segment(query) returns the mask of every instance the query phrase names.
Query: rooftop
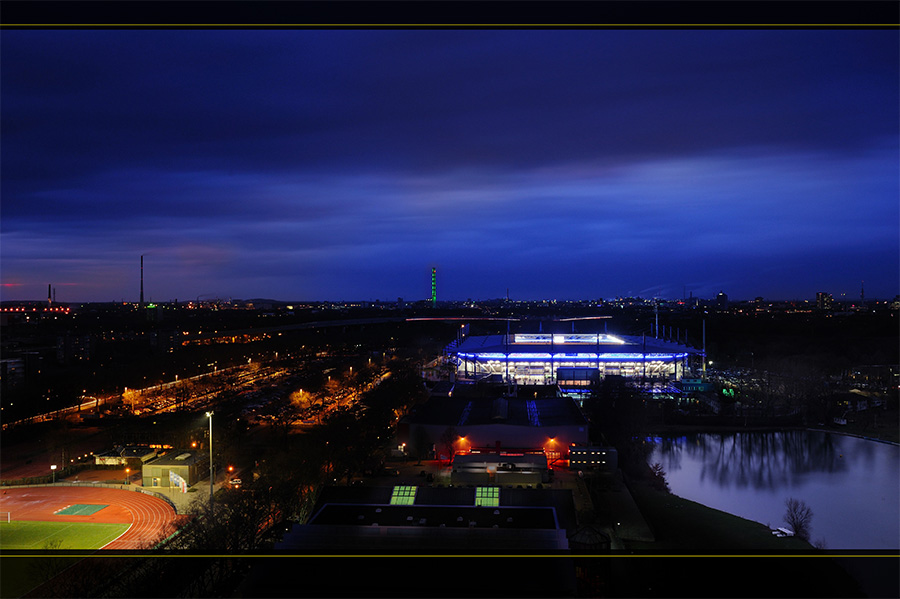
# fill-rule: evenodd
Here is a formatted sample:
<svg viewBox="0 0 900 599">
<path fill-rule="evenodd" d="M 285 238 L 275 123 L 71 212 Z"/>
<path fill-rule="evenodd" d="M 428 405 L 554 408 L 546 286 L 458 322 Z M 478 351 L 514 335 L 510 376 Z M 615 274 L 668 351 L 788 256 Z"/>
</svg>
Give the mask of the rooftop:
<svg viewBox="0 0 900 599">
<path fill-rule="evenodd" d="M 208 461 L 208 457 L 205 452 L 187 451 L 172 450 L 172 451 L 149 462 L 145 465 L 160 466 L 189 466 Z"/>
<path fill-rule="evenodd" d="M 473 501 L 470 506 L 449 505 L 377 505 L 355 504 L 326 504 L 310 521 L 310 525 L 401 526 L 409 526 L 469 528 L 557 529 L 557 524 L 554 509 L 548 506 L 538 507 L 505 506 L 487 507 L 474 507 L 474 489 L 472 489 Z"/>
<path fill-rule="evenodd" d="M 598 354 L 602 357 L 607 356 L 614 357 L 618 354 L 661 354 L 669 357 L 673 354 L 700 354 L 702 351 L 683 344 L 654 337 L 595 334 L 513 334 L 505 335 L 471 336 L 463 340 L 452 352 L 469 356 L 477 355 L 481 359 L 505 358 L 508 353 L 511 358 L 560 358 L 570 355 L 574 357 L 596 358 Z"/>
<path fill-rule="evenodd" d="M 574 401 L 568 398 L 536 399 L 514 398 L 476 399 L 451 397 L 447 398 L 435 398 L 417 407 L 415 412 L 406 417 L 406 421 L 422 424 L 439 424 L 452 423 L 456 426 L 469 426 L 485 424 L 505 424 L 521 426 L 539 426 L 584 425 L 586 420 Z"/>
</svg>

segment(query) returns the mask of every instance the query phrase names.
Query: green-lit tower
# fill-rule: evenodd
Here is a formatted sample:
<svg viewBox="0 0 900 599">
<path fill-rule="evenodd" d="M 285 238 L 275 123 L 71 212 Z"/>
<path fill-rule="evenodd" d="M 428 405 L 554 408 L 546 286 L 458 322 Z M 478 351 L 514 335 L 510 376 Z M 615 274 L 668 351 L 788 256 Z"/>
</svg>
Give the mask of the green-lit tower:
<svg viewBox="0 0 900 599">
<path fill-rule="evenodd" d="M 437 300 L 436 291 L 436 269 L 437 268 L 433 267 L 431 277 L 431 298 L 432 306 L 436 307 Z"/>
</svg>

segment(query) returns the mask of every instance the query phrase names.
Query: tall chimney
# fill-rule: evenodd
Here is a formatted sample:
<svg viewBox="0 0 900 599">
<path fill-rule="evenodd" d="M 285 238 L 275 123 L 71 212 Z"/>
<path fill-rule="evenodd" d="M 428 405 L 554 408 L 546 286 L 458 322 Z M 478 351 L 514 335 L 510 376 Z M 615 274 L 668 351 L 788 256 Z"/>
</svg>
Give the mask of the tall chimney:
<svg viewBox="0 0 900 599">
<path fill-rule="evenodd" d="M 144 306 L 144 299 L 143 276 L 143 255 L 141 255 L 140 268 L 140 307 L 143 308 Z"/>
<path fill-rule="evenodd" d="M 48 295 L 47 299 L 49 308 L 52 304 L 52 295 L 51 288 L 52 284 L 48 284 Z"/>
</svg>

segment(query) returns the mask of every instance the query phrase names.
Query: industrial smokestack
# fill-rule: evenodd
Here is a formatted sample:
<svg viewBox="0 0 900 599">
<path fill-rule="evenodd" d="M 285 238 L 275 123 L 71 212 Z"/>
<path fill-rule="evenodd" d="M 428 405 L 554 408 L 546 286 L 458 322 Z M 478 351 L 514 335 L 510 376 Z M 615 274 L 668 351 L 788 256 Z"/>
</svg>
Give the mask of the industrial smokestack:
<svg viewBox="0 0 900 599">
<path fill-rule="evenodd" d="M 48 306 L 49 308 L 52 304 L 52 295 L 51 288 L 52 284 L 48 284 L 48 296 L 47 298 L 48 302 Z"/>
<path fill-rule="evenodd" d="M 143 275 L 143 257 L 141 254 L 140 267 L 140 307 L 143 308 L 144 306 L 144 298 Z"/>
</svg>

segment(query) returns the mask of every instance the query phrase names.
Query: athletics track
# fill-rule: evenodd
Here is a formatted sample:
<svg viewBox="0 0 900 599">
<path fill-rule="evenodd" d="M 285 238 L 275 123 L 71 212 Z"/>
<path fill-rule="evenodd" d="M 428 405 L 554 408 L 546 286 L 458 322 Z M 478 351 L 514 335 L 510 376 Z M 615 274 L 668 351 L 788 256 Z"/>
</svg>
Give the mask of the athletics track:
<svg viewBox="0 0 900 599">
<path fill-rule="evenodd" d="M 171 506 L 161 499 L 142 493 L 118 489 L 86 488 L 71 486 L 41 486 L 37 487 L 4 487 L 0 493 L 0 512 L 10 512 L 12 520 L 24 520 L 58 522 L 92 522 L 131 524 L 125 533 L 102 548 L 120 550 L 143 549 L 149 548 L 174 533 L 180 520 Z M 88 516 L 57 515 L 56 512 L 74 504 L 104 504 L 108 506 Z"/>
</svg>

